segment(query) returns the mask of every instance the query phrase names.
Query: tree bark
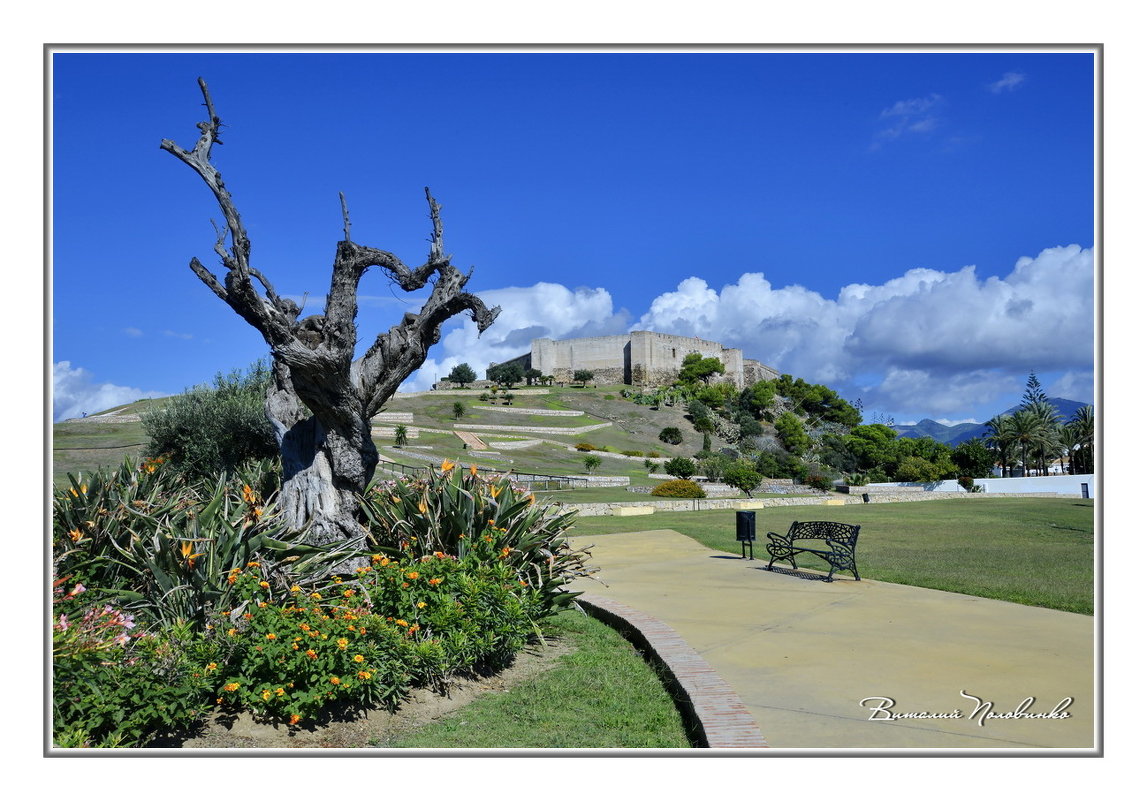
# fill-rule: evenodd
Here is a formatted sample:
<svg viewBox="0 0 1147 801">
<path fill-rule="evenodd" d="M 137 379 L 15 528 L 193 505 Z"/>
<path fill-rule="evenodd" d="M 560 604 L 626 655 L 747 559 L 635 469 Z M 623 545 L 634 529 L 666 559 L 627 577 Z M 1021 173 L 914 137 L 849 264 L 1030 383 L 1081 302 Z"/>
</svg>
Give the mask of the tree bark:
<svg viewBox="0 0 1147 801">
<path fill-rule="evenodd" d="M 259 332 L 271 348 L 274 378 L 265 406 L 280 446 L 283 470 L 281 502 L 287 524 L 298 530 L 310 526 L 309 541 L 320 546 L 363 539 L 358 499 L 372 477 L 380 457 L 371 437 L 371 419 L 406 379 L 425 362 L 429 348 L 439 340 L 441 324 L 459 313 L 468 312 L 481 333 L 493 323 L 501 308 L 488 309 L 478 297 L 463 291 L 469 278 L 452 265 L 443 247 L 440 207 L 427 188 L 425 192 L 433 228 L 429 258 L 423 265 L 411 269 L 393 254 L 351 242 L 349 213 L 341 193 L 345 238 L 338 243 L 324 313 L 299 320 L 300 308 L 292 300 L 278 296 L 269 280 L 249 263 L 251 246 L 238 211 L 209 155 L 222 126 L 203 78 L 198 80 L 210 119 L 197 125 L 202 134 L 191 152 L 165 139 L 160 146 L 196 171 L 212 191 L 226 220 L 226 230 L 218 232 L 215 250 L 227 271 L 222 282 L 194 257 L 190 268 L 213 292 Z M 353 359 L 357 336 L 357 294 L 360 280 L 374 266 L 405 291 L 419 290 L 432 283 L 429 297 L 418 313 L 407 313 L 401 321 L 379 336 L 359 359 Z"/>
</svg>

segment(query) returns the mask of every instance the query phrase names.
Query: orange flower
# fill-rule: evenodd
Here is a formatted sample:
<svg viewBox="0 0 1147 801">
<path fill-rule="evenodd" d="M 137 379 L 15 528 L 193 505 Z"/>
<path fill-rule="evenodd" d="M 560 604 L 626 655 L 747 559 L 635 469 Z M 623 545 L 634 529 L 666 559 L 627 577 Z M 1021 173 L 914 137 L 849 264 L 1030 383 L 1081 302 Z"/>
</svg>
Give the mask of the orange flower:
<svg viewBox="0 0 1147 801">
<path fill-rule="evenodd" d="M 471 463 L 469 470 L 472 477 L 476 477 L 478 473 L 477 465 Z"/>
<path fill-rule="evenodd" d="M 317 658 L 317 654 L 314 650 L 308 649 L 305 653 L 307 657 L 313 658 L 311 659 Z"/>
<path fill-rule="evenodd" d="M 232 682 L 225 685 L 223 689 L 228 692 L 233 692 L 238 690 L 240 685 L 236 682 Z"/>
<path fill-rule="evenodd" d="M 438 578 L 433 578 L 428 580 L 430 585 L 435 586 L 441 583 L 442 579 Z"/>
<path fill-rule="evenodd" d="M 407 573 L 407 577 L 412 580 L 418 579 L 420 574 L 416 571 L 412 571 Z"/>
<path fill-rule="evenodd" d="M 395 621 L 396 625 L 397 625 L 401 627 L 405 627 L 409 626 L 408 622 L 403 619 L 398 619 Z"/>
<path fill-rule="evenodd" d="M 302 718 L 297 714 L 292 714 L 289 719 L 289 724 L 294 725 L 298 723 Z"/>
<path fill-rule="evenodd" d="M 371 679 L 372 675 L 371 671 L 358 671 L 357 677 L 362 680 L 367 680 Z"/>
<path fill-rule="evenodd" d="M 256 501 L 256 496 L 250 485 L 244 484 L 242 491 L 243 500 L 247 503 L 253 505 Z"/>
<path fill-rule="evenodd" d="M 81 531 L 77 529 L 72 529 L 74 530 L 69 530 L 68 535 L 74 542 L 80 540 L 83 536 Z"/>
<path fill-rule="evenodd" d="M 344 597 L 352 597 L 356 594 L 354 590 L 347 590 L 343 593 Z"/>
<path fill-rule="evenodd" d="M 444 459 L 441 465 L 441 472 L 449 472 L 455 467 L 455 463 L 450 461 L 449 459 Z"/>
<path fill-rule="evenodd" d="M 266 637 L 267 640 L 273 640 L 277 639 L 277 635 L 276 634 L 272 632 L 267 634 Z"/>
<path fill-rule="evenodd" d="M 339 638 L 336 642 L 337 647 L 341 650 L 345 650 L 349 642 L 347 638 Z"/>
<path fill-rule="evenodd" d="M 329 679 L 331 684 L 337 685 L 341 684 L 341 680 L 338 676 L 334 676 Z"/>
</svg>

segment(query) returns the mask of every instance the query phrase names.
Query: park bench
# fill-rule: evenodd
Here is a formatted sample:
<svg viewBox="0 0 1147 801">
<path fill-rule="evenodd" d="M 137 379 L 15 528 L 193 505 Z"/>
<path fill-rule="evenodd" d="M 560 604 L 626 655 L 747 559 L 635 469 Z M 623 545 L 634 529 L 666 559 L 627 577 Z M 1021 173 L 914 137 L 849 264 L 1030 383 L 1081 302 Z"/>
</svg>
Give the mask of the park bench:
<svg viewBox="0 0 1147 801">
<path fill-rule="evenodd" d="M 788 560 L 796 570 L 795 556 L 800 553 L 813 554 L 825 560 L 831 566 L 827 581 L 832 581 L 832 574 L 838 571 L 850 571 L 859 580 L 855 562 L 855 547 L 861 526 L 827 521 L 816 521 L 802 522 L 794 521 L 785 535 L 768 532 L 769 542 L 766 546 L 771 558 L 767 568 L 771 570 L 774 562 L 778 560 Z"/>
</svg>

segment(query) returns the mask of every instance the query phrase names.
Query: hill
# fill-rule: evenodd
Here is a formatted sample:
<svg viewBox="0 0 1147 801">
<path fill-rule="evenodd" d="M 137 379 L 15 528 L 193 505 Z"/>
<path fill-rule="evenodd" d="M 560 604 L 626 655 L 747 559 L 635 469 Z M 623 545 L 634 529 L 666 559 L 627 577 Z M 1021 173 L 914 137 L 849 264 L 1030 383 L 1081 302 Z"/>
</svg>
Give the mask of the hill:
<svg viewBox="0 0 1147 801">
<path fill-rule="evenodd" d="M 948 426 L 930 419 L 925 419 L 913 425 L 896 425 L 891 427 L 901 436 L 911 438 L 928 437 L 953 447 L 967 440 L 979 437 L 986 437 L 990 432 L 985 423 L 966 423 L 953 426 Z M 1077 410 L 1088 405 L 1082 402 L 1060 398 L 1049 398 L 1048 401 L 1061 417 L 1063 421 L 1069 420 Z M 1018 404 L 1005 411 L 1000 415 L 1010 415 L 1022 408 L 1022 404 Z"/>
</svg>

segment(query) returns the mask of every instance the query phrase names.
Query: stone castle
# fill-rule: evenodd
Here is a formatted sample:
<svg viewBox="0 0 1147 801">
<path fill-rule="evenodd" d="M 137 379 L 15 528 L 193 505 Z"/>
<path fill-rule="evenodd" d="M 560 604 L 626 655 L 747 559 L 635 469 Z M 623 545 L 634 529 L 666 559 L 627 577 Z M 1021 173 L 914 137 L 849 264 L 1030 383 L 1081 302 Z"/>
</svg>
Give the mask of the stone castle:
<svg viewBox="0 0 1147 801">
<path fill-rule="evenodd" d="M 575 370 L 589 370 L 594 372 L 594 383 L 619 383 L 638 386 L 661 386 L 673 383 L 677 378 L 685 357 L 691 353 L 718 358 L 725 367 L 725 374 L 714 379 L 732 382 L 739 389 L 759 381 L 780 377 L 778 371 L 757 361 L 744 358 L 741 350 L 706 340 L 647 331 L 636 331 L 621 335 L 560 340 L 545 338 L 531 340 L 531 352 L 508 361 L 521 364 L 524 369 L 534 368 L 562 383 L 572 382 Z"/>
</svg>

